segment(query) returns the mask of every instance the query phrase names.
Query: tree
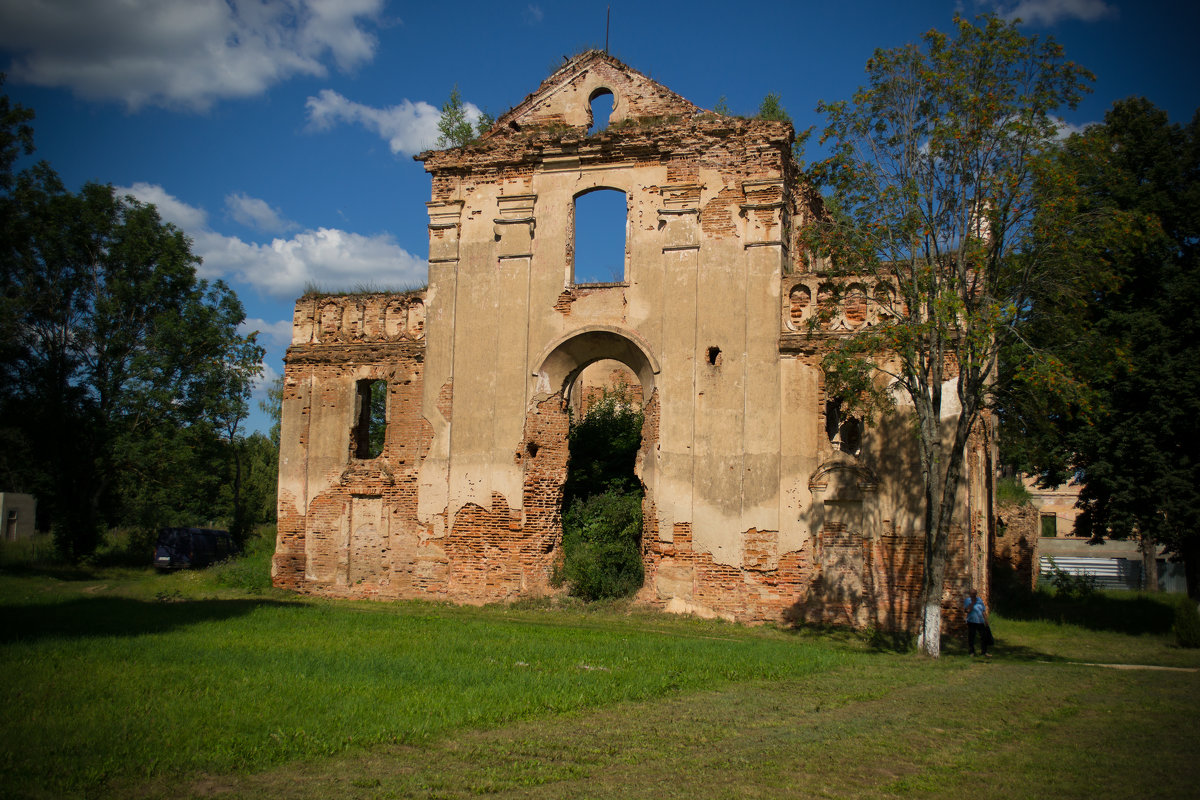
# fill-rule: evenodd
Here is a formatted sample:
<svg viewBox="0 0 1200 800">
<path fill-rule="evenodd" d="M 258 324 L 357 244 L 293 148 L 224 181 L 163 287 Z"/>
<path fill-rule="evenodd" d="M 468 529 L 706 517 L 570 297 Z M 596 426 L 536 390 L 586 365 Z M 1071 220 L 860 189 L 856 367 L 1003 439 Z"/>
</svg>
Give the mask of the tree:
<svg viewBox="0 0 1200 800">
<path fill-rule="evenodd" d="M 456 83 L 447 101 L 443 104 L 438 124 L 439 136 L 437 142 L 439 148 L 461 147 L 475 140 L 489 130 L 495 119 L 485 112 L 481 112 L 473 124 L 470 118 L 471 115 L 463 101 Z"/>
<path fill-rule="evenodd" d="M 217 502 L 249 392 L 263 354 L 254 337 L 237 332 L 245 314 L 236 296 L 222 283 L 196 279 L 196 259 L 183 232 L 161 219 L 154 207 L 116 194 L 111 186 L 87 184 L 77 193 L 67 191 L 49 165 L 39 163 L 17 174 L 0 197 L 4 221 L 0 268 L 9 338 L 0 354 L 0 372 L 9 387 L 0 399 L 0 437 L 15 446 L 1 457 L 0 471 L 11 484 L 38 493 L 64 555 L 78 559 L 95 550 L 103 524 L 119 522 L 149 527 L 179 521 L 209 520 L 219 516 Z"/>
<path fill-rule="evenodd" d="M 1063 256 L 1097 275 L 1084 306 L 1064 308 L 1050 297 L 1033 298 L 1046 320 L 1030 334 L 1034 343 L 1054 354 L 1086 378 L 1094 391 L 1094 412 L 1087 416 L 1056 408 L 1047 416 L 1045 399 L 1017 396 L 1010 412 L 1027 444 L 1009 453 L 1014 462 L 1038 472 L 1046 485 L 1060 483 L 1068 475 L 1078 475 L 1081 485 L 1076 532 L 1095 538 L 1138 536 L 1148 543 L 1162 544 L 1185 563 L 1189 596 L 1200 597 L 1200 464 L 1193 444 L 1200 439 L 1200 323 L 1194 310 L 1200 306 L 1200 110 L 1186 127 L 1170 123 L 1166 114 L 1142 98 L 1117 102 L 1102 123 L 1070 137 L 1057 158 L 1061 173 L 1072 176 L 1071 183 L 1045 185 L 1039 206 L 1050 209 L 1071 203 L 1075 214 L 1089 225 L 1077 225 Z M 1050 424 L 1036 424 L 1040 414 Z"/>
<path fill-rule="evenodd" d="M 1024 37 L 1013 23 L 982 16 L 977 25 L 956 16 L 952 37 L 934 30 L 923 36 L 923 45 L 876 51 L 867 65 L 869 83 L 846 102 L 820 104 L 829 121 L 821 141 L 833 141 L 832 156 L 810 168 L 810 180 L 833 196 L 802 232 L 813 268 L 837 276 L 863 276 L 874 285 L 869 301 L 880 305 L 885 322 L 832 341 L 824 359 L 829 394 L 864 413 L 888 412 L 897 400 L 911 405 L 923 492 L 925 550 L 918 647 L 932 657 L 939 654 L 948 536 L 963 471 L 965 447 L 988 402 L 1000 349 L 1021 338 L 1030 290 L 1052 267 L 1045 254 L 1056 246 L 1058 231 L 1038 231 L 1033 223 L 1035 182 L 1056 179 L 1042 159 L 1058 132 L 1053 110 L 1076 104 L 1091 74 L 1065 59 L 1057 43 Z M 1038 364 L 1054 380 L 1062 379 L 1051 360 Z M 953 391 L 958 413 L 949 415 L 943 397 Z M 824 314 L 841 299 L 837 288 L 824 304 Z"/>
<path fill-rule="evenodd" d="M 756 118 L 766 120 L 787 122 L 791 123 L 792 119 L 781 103 L 781 99 L 779 93 L 768 93 L 761 102 Z"/>
</svg>

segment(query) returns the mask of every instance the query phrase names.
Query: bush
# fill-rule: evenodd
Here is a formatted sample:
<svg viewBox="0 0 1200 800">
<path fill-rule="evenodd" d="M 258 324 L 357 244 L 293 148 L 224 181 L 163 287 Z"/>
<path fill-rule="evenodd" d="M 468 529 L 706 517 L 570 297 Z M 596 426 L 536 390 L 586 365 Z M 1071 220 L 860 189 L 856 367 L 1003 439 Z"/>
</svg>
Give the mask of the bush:
<svg viewBox="0 0 1200 800">
<path fill-rule="evenodd" d="M 572 419 L 569 435 L 570 458 L 563 500 L 563 562 L 554 575 L 557 582 L 566 581 L 572 595 L 588 600 L 622 597 L 634 593 L 643 583 L 644 571 L 640 552 L 643 490 L 634 470 L 644 417 L 643 412 L 632 402 L 627 386 L 619 386 L 614 390 L 607 390 L 581 419 Z"/>
<path fill-rule="evenodd" d="M 640 588 L 645 577 L 640 550 L 641 524 L 641 493 L 623 493 L 611 491 L 573 502 L 563 519 L 563 562 L 562 577 L 570 584 L 570 594 L 589 600 L 627 596 Z"/>
<path fill-rule="evenodd" d="M 1180 647 L 1191 648 L 1200 648 L 1200 613 L 1195 600 L 1185 596 L 1177 604 L 1175 610 L 1173 630 Z"/>
<path fill-rule="evenodd" d="M 1055 587 L 1056 597 L 1063 600 L 1083 600 L 1093 595 L 1096 590 L 1095 576 L 1085 574 L 1074 575 L 1059 568 L 1051 557 L 1049 560 L 1053 569 L 1053 575 L 1052 582 Z"/>
<path fill-rule="evenodd" d="M 153 563 L 157 536 L 157 529 L 145 527 L 113 527 L 105 532 L 93 553 L 81 560 L 87 565 L 99 567 L 141 567 Z"/>
<path fill-rule="evenodd" d="M 263 526 L 248 537 L 245 543 L 243 553 L 220 563 L 210 568 L 218 584 L 243 590 L 253 594 L 259 594 L 271 587 L 271 563 L 276 543 L 275 526 Z"/>
</svg>

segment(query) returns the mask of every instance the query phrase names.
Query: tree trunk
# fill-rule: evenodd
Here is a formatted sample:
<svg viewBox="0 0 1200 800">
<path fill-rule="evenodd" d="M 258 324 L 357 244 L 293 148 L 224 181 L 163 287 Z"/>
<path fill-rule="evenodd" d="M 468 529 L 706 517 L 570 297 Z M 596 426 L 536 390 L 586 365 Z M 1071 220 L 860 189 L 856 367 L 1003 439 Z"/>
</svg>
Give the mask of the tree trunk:
<svg viewBox="0 0 1200 800">
<path fill-rule="evenodd" d="M 949 534 L 955 510 L 955 501 L 961 481 L 967 441 L 976 418 L 974 404 L 966 403 L 955 424 L 954 437 L 948 449 L 942 448 L 940 418 L 934 417 L 933 434 L 923 425 L 923 434 L 928 437 L 926 447 L 929 469 L 925 472 L 926 488 L 926 545 L 925 570 L 921 597 L 922 617 L 918 643 L 919 650 L 934 658 L 940 657 L 940 641 L 942 625 L 941 601 L 944 591 L 948 552 Z"/>
<path fill-rule="evenodd" d="M 926 559 L 926 574 L 921 599 L 921 624 L 918 639 L 918 650 L 933 658 L 940 658 L 940 643 L 942 627 L 942 587 L 944 583 L 945 559 L 944 553 L 940 558 Z"/>
<path fill-rule="evenodd" d="M 1157 549 L 1154 541 L 1144 538 L 1140 541 L 1140 549 L 1142 553 L 1143 565 L 1143 591 L 1150 592 L 1158 592 Z"/>
<path fill-rule="evenodd" d="M 1200 601 L 1200 540 L 1190 538 L 1184 542 L 1180 550 L 1184 564 L 1187 593 L 1189 598 Z"/>
</svg>

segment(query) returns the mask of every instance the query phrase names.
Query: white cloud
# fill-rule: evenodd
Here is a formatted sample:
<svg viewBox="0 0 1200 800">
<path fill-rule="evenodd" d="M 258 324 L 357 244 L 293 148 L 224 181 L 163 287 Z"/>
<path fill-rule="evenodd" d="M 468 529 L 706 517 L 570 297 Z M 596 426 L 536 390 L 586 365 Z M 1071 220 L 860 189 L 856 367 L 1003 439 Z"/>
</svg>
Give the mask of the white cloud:
<svg viewBox="0 0 1200 800">
<path fill-rule="evenodd" d="M 332 290 L 349 289 L 362 284 L 389 286 L 410 285 L 423 282 L 426 276 L 426 262 L 400 248 L 388 234 L 366 236 L 337 229 L 320 228 L 301 232 L 288 239 L 277 238 L 268 244 L 249 243 L 237 238 L 213 234 L 196 240 L 198 254 L 204 258 L 206 270 L 237 278 L 275 296 L 293 297 L 303 292 L 306 286 L 312 284 Z"/>
<path fill-rule="evenodd" d="M 541 7 L 535 4 L 528 4 L 523 14 L 524 19 L 527 25 L 534 25 L 542 22 L 544 18 L 544 13 Z"/>
<path fill-rule="evenodd" d="M 227 211 L 234 220 L 246 226 L 268 233 L 279 233 L 298 227 L 295 223 L 283 217 L 281 213 L 263 200 L 249 196 L 243 193 L 235 193 L 226 196 L 225 201 Z"/>
<path fill-rule="evenodd" d="M 440 110 L 427 102 L 403 100 L 399 105 L 377 108 L 352 101 L 334 91 L 327 89 L 321 91 L 317 96 L 308 98 L 306 104 L 311 127 L 318 130 L 326 130 L 338 122 L 357 123 L 379 135 L 388 142 L 392 153 L 411 155 L 435 147 L 439 134 L 437 126 L 441 115 Z M 481 115 L 480 109 L 472 103 L 463 103 L 467 118 L 473 125 Z"/>
<path fill-rule="evenodd" d="M 235 279 L 276 297 L 293 298 L 302 293 L 307 285 L 313 284 L 333 290 L 349 289 L 365 284 L 387 287 L 411 286 L 426 281 L 427 262 L 403 249 L 387 233 L 369 236 L 331 228 L 301 231 L 289 238 L 274 238 L 270 243 L 256 243 L 217 233 L 208 227 L 206 213 L 175 198 L 158 185 L 137 183 L 130 187 L 117 187 L 120 194 L 131 194 L 141 201 L 154 203 L 165 220 L 175 223 L 193 240 L 193 252 L 204 260 L 198 271 L 201 277 Z"/>
<path fill-rule="evenodd" d="M 1020 19 L 1027 23 L 1051 26 L 1062 20 L 1076 19 L 1086 22 L 1092 22 L 1119 15 L 1116 6 L 1103 0 L 1020 0 L 1016 3 L 1008 2 L 992 2 L 984 4 L 992 6 L 1004 19 Z"/>
<path fill-rule="evenodd" d="M 258 341 L 261 345 L 284 349 L 291 343 L 293 330 L 293 321 L 289 319 L 281 320 L 274 322 L 269 322 L 260 318 L 250 318 L 245 320 L 239 328 L 239 332 L 243 334 L 257 331 L 259 335 Z"/>
<path fill-rule="evenodd" d="M 1065 120 L 1056 117 L 1052 119 L 1056 123 L 1057 129 L 1055 138 L 1059 140 L 1063 140 L 1074 134 L 1083 133 L 1086 128 L 1097 123 L 1093 122 L 1089 122 L 1078 125 L 1066 122 Z"/>
<path fill-rule="evenodd" d="M 50 87 L 67 87 L 85 99 L 122 101 L 133 111 L 147 104 L 203 110 L 220 98 L 258 96 L 271 86 L 296 75 L 326 76 L 329 60 L 345 71 L 372 58 L 378 41 L 364 26 L 378 18 L 384 0 L 86 0 L 0 0 L 0 48 L 16 54 L 7 69 L 12 80 Z"/>
<path fill-rule="evenodd" d="M 203 210 L 184 203 L 168 193 L 160 185 L 138 182 L 129 187 L 114 187 L 119 196 L 131 195 L 141 202 L 155 205 L 161 218 L 174 224 L 190 236 L 196 231 L 208 229 L 207 213 Z"/>
</svg>

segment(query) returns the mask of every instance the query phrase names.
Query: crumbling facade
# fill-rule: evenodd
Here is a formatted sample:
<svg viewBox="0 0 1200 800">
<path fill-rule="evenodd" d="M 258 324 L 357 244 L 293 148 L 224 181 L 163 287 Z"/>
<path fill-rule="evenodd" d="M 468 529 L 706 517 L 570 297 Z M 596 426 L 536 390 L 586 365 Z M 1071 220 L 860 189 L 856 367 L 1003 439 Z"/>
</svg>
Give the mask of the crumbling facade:
<svg viewBox="0 0 1200 800">
<path fill-rule="evenodd" d="M 293 343 L 286 358 L 275 585 L 328 595 L 490 602 L 557 591 L 549 582 L 561 542 L 560 505 L 567 464 L 568 414 L 589 364 L 619 362 L 634 376 L 647 413 L 636 471 L 645 488 L 643 550 L 646 577 L 639 599 L 676 611 L 718 615 L 742 621 L 801 620 L 910 629 L 915 623 L 924 547 L 918 460 L 904 416 L 865 427 L 826 401 L 819 361 L 823 342 L 876 321 L 875 287 L 850 287 L 837 317 L 808 329 L 829 280 L 804 271 L 796 234 L 809 211 L 791 152 L 790 123 L 726 117 L 699 108 L 609 56 L 592 50 L 568 62 L 473 144 L 417 156 L 432 177 L 428 289 L 410 295 L 306 296 L 296 304 Z M 623 193 L 627 210 L 623 275 L 603 285 L 575 279 L 576 198 L 599 189 Z M 968 583 L 982 585 L 988 538 L 990 445 L 982 428 L 972 442 L 951 551 L 947 599 Z M 368 441 L 372 390 L 386 399 L 379 452 Z M 612 96 L 607 128 L 592 116 L 593 100 Z"/>
</svg>

